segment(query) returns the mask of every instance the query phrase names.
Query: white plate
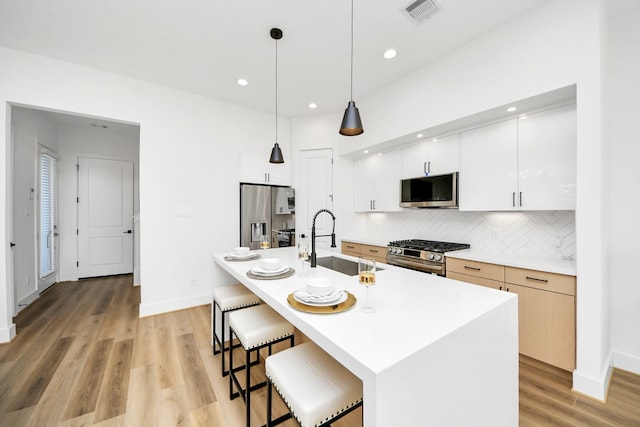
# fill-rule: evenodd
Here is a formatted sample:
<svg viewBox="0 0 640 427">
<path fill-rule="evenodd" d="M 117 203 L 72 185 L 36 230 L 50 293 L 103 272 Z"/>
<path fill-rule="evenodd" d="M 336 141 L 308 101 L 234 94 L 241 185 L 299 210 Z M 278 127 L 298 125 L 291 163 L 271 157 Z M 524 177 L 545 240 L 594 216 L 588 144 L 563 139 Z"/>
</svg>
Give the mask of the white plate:
<svg viewBox="0 0 640 427">
<path fill-rule="evenodd" d="M 273 270 L 267 270 L 261 267 L 257 266 L 256 266 L 251 269 L 251 272 L 257 275 L 267 276 L 278 275 L 283 273 L 287 271 L 289 267 L 286 265 L 282 265 L 278 268 Z"/>
<path fill-rule="evenodd" d="M 245 255 L 241 255 L 233 253 L 228 254 L 228 257 L 235 259 L 240 259 L 238 260 L 245 259 L 249 259 L 255 257 L 256 257 L 260 254 L 254 252 L 250 252 L 250 253 Z"/>
<path fill-rule="evenodd" d="M 294 299 L 301 303 L 308 305 L 315 306 L 329 306 L 338 304 L 345 301 L 349 295 L 347 293 L 341 290 L 337 291 L 336 295 L 332 295 L 325 297 L 308 297 L 311 295 L 307 289 L 303 288 L 293 293 Z"/>
</svg>

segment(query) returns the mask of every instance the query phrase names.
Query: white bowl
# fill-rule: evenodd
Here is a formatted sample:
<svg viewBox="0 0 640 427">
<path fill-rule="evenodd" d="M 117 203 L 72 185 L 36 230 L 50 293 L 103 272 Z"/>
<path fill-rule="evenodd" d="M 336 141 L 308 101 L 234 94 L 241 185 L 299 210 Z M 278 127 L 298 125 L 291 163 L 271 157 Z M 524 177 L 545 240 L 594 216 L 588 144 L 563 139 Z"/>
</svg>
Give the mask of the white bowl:
<svg viewBox="0 0 640 427">
<path fill-rule="evenodd" d="M 250 251 L 250 248 L 248 247 L 237 247 L 233 249 L 233 253 L 236 255 L 242 255 L 240 256 L 247 255 L 248 255 Z"/>
<path fill-rule="evenodd" d="M 271 271 L 276 270 L 282 266 L 281 259 L 277 258 L 263 258 L 261 262 L 261 267 L 266 270 Z"/>
<path fill-rule="evenodd" d="M 322 277 L 316 277 L 314 278 L 310 278 L 307 282 L 307 288 L 309 292 L 315 295 L 321 296 L 325 296 L 331 294 L 335 289 L 335 284 L 331 279 Z"/>
</svg>

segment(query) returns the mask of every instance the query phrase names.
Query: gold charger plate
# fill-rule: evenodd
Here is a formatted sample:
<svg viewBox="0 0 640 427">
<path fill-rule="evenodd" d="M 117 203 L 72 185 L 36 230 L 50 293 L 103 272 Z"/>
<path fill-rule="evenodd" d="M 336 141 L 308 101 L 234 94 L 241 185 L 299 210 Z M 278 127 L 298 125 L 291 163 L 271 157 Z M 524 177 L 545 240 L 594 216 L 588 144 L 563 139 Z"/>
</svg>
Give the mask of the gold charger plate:
<svg viewBox="0 0 640 427">
<path fill-rule="evenodd" d="M 347 292 L 347 299 L 339 304 L 324 306 L 308 305 L 300 302 L 294 298 L 293 293 L 289 294 L 287 298 L 288 303 L 294 308 L 300 311 L 311 313 L 323 314 L 336 313 L 345 311 L 349 309 L 354 305 L 356 301 L 356 297 L 351 293 Z"/>
<path fill-rule="evenodd" d="M 249 278 L 261 280 L 270 280 L 281 279 L 289 277 L 295 274 L 295 269 L 294 269 L 290 267 L 285 271 L 279 274 L 273 275 L 261 275 L 253 273 L 251 270 L 248 270 L 246 274 Z"/>
</svg>

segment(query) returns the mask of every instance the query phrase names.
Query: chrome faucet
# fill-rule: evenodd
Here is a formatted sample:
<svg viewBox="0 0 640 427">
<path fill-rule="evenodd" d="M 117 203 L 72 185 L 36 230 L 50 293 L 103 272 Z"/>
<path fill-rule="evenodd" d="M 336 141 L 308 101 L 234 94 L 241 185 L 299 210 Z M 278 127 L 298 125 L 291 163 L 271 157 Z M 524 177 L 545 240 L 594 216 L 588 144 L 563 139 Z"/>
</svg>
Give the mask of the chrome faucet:
<svg viewBox="0 0 640 427">
<path fill-rule="evenodd" d="M 327 209 L 320 209 L 314 216 L 312 222 L 311 243 L 312 241 L 311 256 L 311 267 L 314 268 L 317 266 L 316 260 L 315 241 L 315 237 L 322 237 L 331 236 L 332 240 L 331 245 L 332 249 L 336 247 L 335 238 L 335 217 L 333 213 Z M 317 216 L 324 212 L 328 213 L 332 217 L 333 221 L 333 226 L 331 234 L 316 236 L 315 224 Z"/>
</svg>

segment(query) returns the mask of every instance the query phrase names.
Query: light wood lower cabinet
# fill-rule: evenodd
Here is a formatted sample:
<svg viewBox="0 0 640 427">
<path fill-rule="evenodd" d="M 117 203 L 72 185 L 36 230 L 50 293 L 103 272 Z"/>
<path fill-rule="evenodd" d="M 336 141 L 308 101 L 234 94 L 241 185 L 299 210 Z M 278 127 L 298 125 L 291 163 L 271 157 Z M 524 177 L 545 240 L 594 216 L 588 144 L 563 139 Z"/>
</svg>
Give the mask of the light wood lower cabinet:
<svg viewBox="0 0 640 427">
<path fill-rule="evenodd" d="M 575 370 L 575 349 L 576 345 L 575 334 L 575 310 L 576 278 L 571 276 L 479 262 L 448 258 L 447 263 L 447 277 L 453 279 L 518 294 L 519 308 L 519 349 L 520 353 L 568 371 Z"/>
<path fill-rule="evenodd" d="M 366 257 L 373 258 L 377 262 L 386 263 L 386 247 L 381 246 L 371 245 L 356 243 L 348 241 L 342 241 L 341 248 L 342 254 L 358 257 Z"/>
</svg>

